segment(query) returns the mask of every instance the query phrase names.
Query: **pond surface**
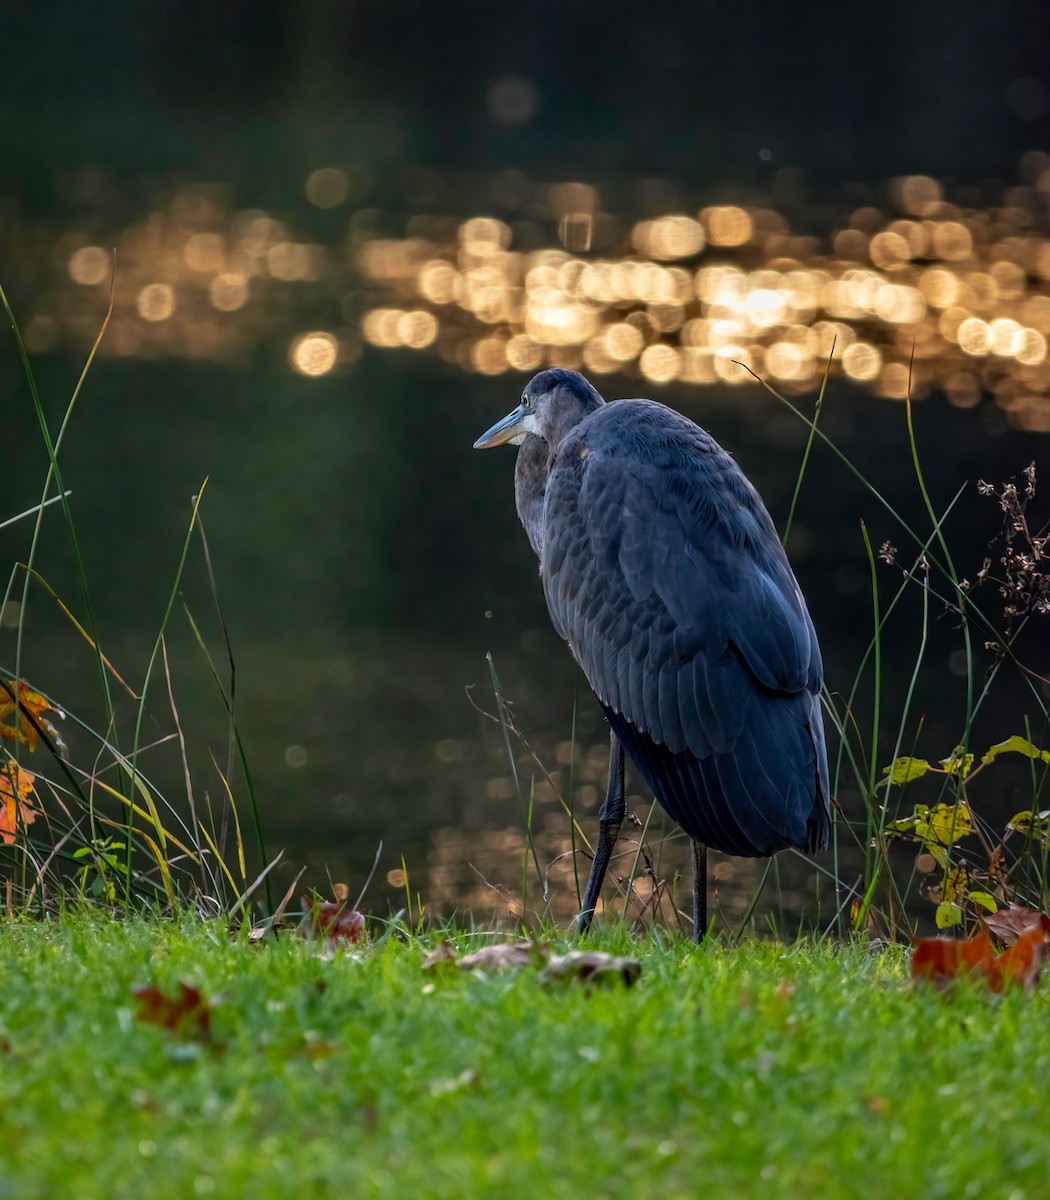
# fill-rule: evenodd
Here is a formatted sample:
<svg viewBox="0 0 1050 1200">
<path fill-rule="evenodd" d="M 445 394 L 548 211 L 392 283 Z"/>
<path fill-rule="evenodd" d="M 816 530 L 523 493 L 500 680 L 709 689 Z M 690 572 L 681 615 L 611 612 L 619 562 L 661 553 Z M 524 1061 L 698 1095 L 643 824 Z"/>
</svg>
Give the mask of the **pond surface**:
<svg viewBox="0 0 1050 1200">
<path fill-rule="evenodd" d="M 157 186 L 116 205 L 108 178 L 86 173 L 60 225 L 41 227 L 9 200 L 10 291 L 55 428 L 107 305 L 116 245 L 115 310 L 64 440 L 61 457 L 104 651 L 131 688 L 139 689 L 178 567 L 194 495 L 199 493 L 221 619 L 199 540 L 193 540 L 165 642 L 173 695 L 186 737 L 195 802 L 221 804 L 226 773 L 248 821 L 242 768 L 229 769 L 225 709 L 192 623 L 229 689 L 224 621 L 235 661 L 235 703 L 270 852 L 283 849 L 278 892 L 302 863 L 313 887 L 344 880 L 355 895 L 382 842 L 369 908 L 404 907 L 405 887 L 433 913 L 515 911 L 527 880 L 530 909 L 542 907 L 494 700 L 488 653 L 534 757 L 512 742 L 554 913 L 565 919 L 575 908 L 570 821 L 557 790 L 592 837 L 606 769 L 607 739 L 600 711 L 548 623 L 531 551 L 513 513 L 511 452 L 472 453 L 472 440 L 512 406 L 532 371 L 548 363 L 583 367 L 607 397 L 652 394 L 703 424 L 739 459 L 780 525 L 787 519 L 807 427 L 736 364 L 747 363 L 810 412 L 832 344 L 837 347 L 820 426 L 905 519 L 928 533 L 901 401 L 911 372 L 916 431 L 928 488 L 939 513 L 964 489 L 945 528 L 960 574 L 974 576 L 1000 523 L 997 505 L 976 495 L 978 478 L 998 482 L 1047 457 L 1050 246 L 1042 224 L 1050 162 L 1029 160 L 1025 178 L 993 195 L 954 195 L 924 176 L 904 180 L 880 209 L 872 195 L 823 218 L 825 229 L 800 233 L 768 197 L 721 204 L 627 187 L 542 186 L 512 171 L 477 180 L 418 171 L 389 186 L 341 164 L 309 172 L 300 208 L 279 213 L 233 201 L 231 189 L 215 184 Z M 865 541 L 909 546 L 899 524 L 818 441 L 800 495 L 788 548 L 822 641 L 829 687 L 847 694 L 871 635 L 871 583 Z M 26 612 L 22 673 L 95 728 L 103 721 L 92 651 L 42 589 L 33 589 Z M 965 702 L 965 661 L 958 621 L 933 600 L 928 649 L 908 722 L 922 754 L 942 758 L 960 740 Z M 11 340 L 0 360 L 8 513 L 37 501 L 47 461 Z M 919 642 L 922 592 L 913 584 L 886 629 L 880 753 L 888 760 Z M 672 881 L 686 854 L 633 778 L 628 806 L 648 828 L 641 857 L 633 825 L 616 872 L 636 876 L 639 911 L 657 880 Z M 159 671 L 151 683 L 143 770 L 185 812 L 186 787 L 167 684 Z M 830 922 L 836 906 L 830 881 L 797 858 L 784 857 L 779 875 L 790 919 Z M 1031 695 L 1007 677 L 978 717 L 974 745 L 1001 740 L 1035 716 Z M 36 567 L 74 612 L 83 612 L 60 514 L 48 513 Z M 714 867 L 720 913 L 739 921 L 765 865 L 722 858 Z M 1023 780 L 1006 771 L 990 805 L 1000 817 L 1024 806 Z M 31 530 L 27 521 L 0 531 L 5 562 L 25 561 Z M 0 661 L 13 668 L 16 609 L 0 625 Z M 871 726 L 871 678 L 864 681 L 855 712 L 862 729 Z M 883 604 L 896 592 L 900 571 L 876 565 Z M 123 745 L 130 744 L 131 699 L 116 687 Z M 860 820 L 859 799 L 845 784 L 837 797 L 847 818 Z M 71 755 L 91 758 L 91 742 L 70 728 Z M 1032 641 L 1032 666 L 1046 676 L 1046 639 Z"/>
</svg>

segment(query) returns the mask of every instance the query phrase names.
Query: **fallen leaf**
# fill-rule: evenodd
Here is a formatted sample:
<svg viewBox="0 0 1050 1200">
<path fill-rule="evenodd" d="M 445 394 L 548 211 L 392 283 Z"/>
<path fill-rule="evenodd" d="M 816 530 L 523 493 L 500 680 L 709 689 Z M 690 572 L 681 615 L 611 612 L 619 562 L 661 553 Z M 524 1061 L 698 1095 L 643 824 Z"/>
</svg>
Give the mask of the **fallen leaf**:
<svg viewBox="0 0 1050 1200">
<path fill-rule="evenodd" d="M 309 939 L 316 937 L 334 941 L 344 940 L 354 943 L 363 940 L 365 932 L 365 918 L 360 912 L 346 908 L 345 903 L 318 901 L 311 901 L 310 897 L 302 896 L 302 902 L 308 914 L 301 928 L 302 938 Z"/>
<path fill-rule="evenodd" d="M 1050 919 L 1043 912 L 1018 905 L 1012 904 L 1006 909 L 981 917 L 984 926 L 990 934 L 1001 946 L 1008 947 L 1016 943 L 1019 937 L 1033 929 L 1042 929 L 1050 936 Z"/>
<path fill-rule="evenodd" d="M 454 966 L 456 961 L 454 952 L 449 940 L 444 940 L 437 948 L 427 955 L 422 964 L 422 970 L 432 970 L 439 967 L 448 966 Z"/>
<path fill-rule="evenodd" d="M 994 952 L 988 935 L 983 929 L 975 938 L 968 940 L 941 938 L 919 939 L 914 942 L 911 960 L 911 973 L 914 978 L 928 978 L 939 986 L 971 970 L 985 969 L 994 958 Z"/>
<path fill-rule="evenodd" d="M 1001 992 L 1009 981 L 1030 989 L 1037 981 L 1050 939 L 1050 922 L 1041 922 L 1021 932 L 1010 948 L 996 955 L 988 933 L 984 928 L 970 940 L 948 939 L 920 939 L 914 943 L 911 961 L 911 974 L 915 979 L 925 978 L 942 988 L 963 975 L 971 974 L 984 977 L 993 991 Z"/>
<path fill-rule="evenodd" d="M 0 841 L 9 845 L 14 843 L 20 823 L 24 827 L 35 820 L 39 810 L 33 803 L 35 796 L 35 775 L 21 767 L 11 759 L 0 767 Z"/>
<path fill-rule="evenodd" d="M 638 960 L 595 951 L 572 951 L 564 955 L 552 957 L 541 973 L 540 981 L 543 986 L 561 985 L 608 986 L 632 986 L 640 976 L 642 966 Z"/>
<path fill-rule="evenodd" d="M 1008 980 L 1025 988 L 1032 988 L 1037 981 L 1047 952 L 1048 939 L 1046 929 L 1041 926 L 1029 930 L 1020 935 L 1017 941 L 996 959 L 989 973 L 989 981 L 994 990 L 1001 991 Z"/>
<path fill-rule="evenodd" d="M 138 1021 L 157 1025 L 183 1037 L 204 1041 L 211 1041 L 211 1007 L 199 989 L 180 981 L 177 994 L 169 997 L 154 984 L 134 988 L 132 993 L 139 1006 L 137 1017 Z"/>
<path fill-rule="evenodd" d="M 548 958 L 550 954 L 549 946 L 531 942 L 513 942 L 496 944 L 483 947 L 477 951 L 462 957 L 458 960 L 458 965 L 461 970 L 496 970 L 519 969 Z"/>
</svg>

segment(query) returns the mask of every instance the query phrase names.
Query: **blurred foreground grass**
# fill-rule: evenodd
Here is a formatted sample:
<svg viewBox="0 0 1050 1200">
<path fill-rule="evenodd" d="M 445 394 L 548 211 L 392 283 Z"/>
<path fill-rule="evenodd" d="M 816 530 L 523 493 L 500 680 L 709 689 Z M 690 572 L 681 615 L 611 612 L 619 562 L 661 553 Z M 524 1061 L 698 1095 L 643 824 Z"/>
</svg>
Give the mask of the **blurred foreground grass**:
<svg viewBox="0 0 1050 1200">
<path fill-rule="evenodd" d="M 616 928 L 599 935 L 595 945 L 639 958 L 644 968 L 634 989 L 543 991 L 536 967 L 508 975 L 422 972 L 420 963 L 441 937 L 397 940 L 326 958 L 319 942 L 230 939 L 224 925 L 69 915 L 52 922 L 0 925 L 0 1197 L 374 1196 L 697 1196 L 1034 1197 L 1050 1195 L 1048 990 L 995 996 L 968 984 L 946 998 L 909 980 L 905 950 L 744 942 L 734 950 L 715 942 L 701 949 L 667 938 L 638 941 Z M 194 1027 L 173 1033 L 138 1020 L 132 987 L 151 983 L 172 994 L 182 980 L 199 987 L 211 1006 L 209 1039 Z M 485 938 L 452 931 L 457 948 L 475 949 Z"/>
</svg>

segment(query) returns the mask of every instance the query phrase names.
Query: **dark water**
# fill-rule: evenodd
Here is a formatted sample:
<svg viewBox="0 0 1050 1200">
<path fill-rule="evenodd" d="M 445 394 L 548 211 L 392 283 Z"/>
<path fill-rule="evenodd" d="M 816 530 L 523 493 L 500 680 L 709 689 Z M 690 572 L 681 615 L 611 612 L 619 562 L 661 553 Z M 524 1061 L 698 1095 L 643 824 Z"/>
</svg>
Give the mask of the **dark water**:
<svg viewBox="0 0 1050 1200">
<path fill-rule="evenodd" d="M 138 690 L 178 565 L 193 496 L 208 479 L 201 510 L 236 665 L 236 710 L 263 816 L 268 852 L 286 851 L 275 877 L 279 892 L 302 863 L 311 885 L 326 889 L 326 874 L 357 892 L 382 841 L 379 868 L 365 903 L 374 910 L 405 906 L 401 869 L 430 912 L 508 913 L 520 900 L 525 871 L 531 908 L 539 908 L 534 868 L 524 869 L 523 823 L 495 713 L 486 654 L 491 653 L 518 726 L 567 799 L 569 786 L 584 832 L 592 835 L 606 767 L 606 736 L 599 710 L 548 623 L 532 556 L 512 509 L 512 452 L 473 453 L 470 442 L 517 399 L 517 378 L 484 378 L 409 352 L 367 352 L 350 374 L 308 380 L 265 358 L 241 369 L 102 359 L 90 373 L 61 455 L 105 651 L 125 679 Z M 876 549 L 885 538 L 905 546 L 901 530 L 825 448 L 815 447 L 788 546 L 822 642 L 830 688 L 846 692 L 871 633 L 871 591 L 861 521 Z M 1000 480 L 1047 455 L 1042 436 L 1015 431 L 992 404 L 960 411 L 933 397 L 915 410 L 929 492 L 939 510 L 969 481 L 947 529 L 960 573 L 973 575 L 1000 520 L 996 506 L 976 496 L 975 479 Z M 224 707 L 183 609 L 193 613 L 227 688 L 230 674 L 200 544 L 194 540 L 166 639 L 174 693 L 190 751 L 195 801 L 221 802 L 228 750 Z M 806 429 L 760 389 L 672 386 L 651 391 L 709 428 L 738 457 L 780 524 L 787 514 Z M 907 519 L 927 528 L 908 450 L 903 406 L 833 382 L 822 419 L 825 430 Z M 26 615 L 23 674 L 97 729 L 102 720 L 91 650 L 44 594 L 35 589 Z M 957 622 L 934 607 L 929 649 L 909 725 L 924 717 L 919 751 L 941 758 L 959 739 L 965 700 Z M 18 512 L 36 501 L 46 467 L 29 399 L 9 346 L 0 367 L 7 465 L 6 511 Z M 519 777 L 536 804 L 532 826 L 555 912 L 565 918 L 575 906 L 568 817 L 533 760 L 516 744 Z M 918 639 L 920 593 L 914 587 L 886 632 L 882 753 L 887 762 Z M 832 888 L 797 858 L 786 857 L 780 870 L 790 919 L 831 920 Z M 1017 733 L 1036 707 L 1006 675 L 977 723 L 977 746 Z M 72 608 L 81 613 L 64 527 L 54 511 L 47 516 L 37 567 Z M 719 904 L 728 919 L 740 918 L 762 865 L 726 859 L 715 866 Z M 170 741 L 144 754 L 142 768 L 182 812 L 187 806 L 177 743 Z M 48 413 L 58 417 L 79 368 L 72 358 L 52 355 L 36 364 Z M 672 881 L 686 849 L 654 812 L 647 839 L 656 878 Z M 163 671 L 153 676 L 142 740 L 148 744 L 174 729 Z M 4 561 L 24 560 L 30 531 L 27 522 L 0 531 Z M 1025 808 L 1023 779 L 1005 772 L 990 804 Z M 88 765 L 94 748 L 70 727 L 71 757 Z M 644 823 L 649 805 L 636 778 L 629 786 L 631 809 Z M 117 689 L 123 745 L 130 744 L 131 701 Z M 638 383 L 613 376 L 603 382 L 608 397 L 638 392 Z M 900 576 L 881 563 L 877 572 L 884 603 Z M 845 786 L 838 796 L 848 818 L 860 819 L 858 798 Z M 14 630 L 3 628 L 0 658 L 13 667 Z M 249 823 L 240 767 L 232 777 L 243 823 Z M 870 683 L 861 689 L 857 721 L 870 725 Z M 1032 666 L 1046 665 L 1046 639 L 1030 643 Z M 631 874 L 637 847 L 629 842 L 618 873 Z"/>
<path fill-rule="evenodd" d="M 216 610 L 200 540 L 193 538 L 165 641 L 196 805 L 221 804 L 228 776 L 245 826 L 250 823 L 243 767 L 229 762 L 227 714 L 207 654 L 234 703 L 271 853 L 284 849 L 276 891 L 305 863 L 304 885 L 360 884 L 383 843 L 369 908 L 404 907 L 401 873 L 431 911 L 508 912 L 527 877 L 522 814 L 493 710 L 490 651 L 519 728 L 591 833 L 606 765 L 600 712 L 548 624 L 533 559 L 513 513 L 511 452 L 472 453 L 473 439 L 511 406 L 536 365 L 584 365 L 609 397 L 651 393 L 701 421 L 734 453 L 783 523 L 805 441 L 803 426 L 732 364 L 742 358 L 810 409 L 832 340 L 837 348 L 822 426 L 908 521 L 930 528 L 910 463 L 901 398 L 911 388 L 924 469 L 938 511 L 965 487 L 946 529 L 961 574 L 978 570 L 1000 515 L 973 487 L 1046 462 L 1050 416 L 1050 103 L 1039 23 L 1025 7 L 970 5 L 965 15 L 884 5 L 877 16 L 812 8 L 604 5 L 600 16 L 547 3 L 503 10 L 306 0 L 293 6 L 100 3 L 8 6 L 0 55 L 9 102 L 0 106 L 0 277 L 26 336 L 53 430 L 104 316 L 116 249 L 113 317 L 60 451 L 103 649 L 124 679 L 140 690 L 174 582 L 195 495 L 208 480 L 201 506 L 222 614 Z M 873 546 L 908 538 L 830 452 L 815 447 L 788 547 L 822 640 L 830 688 L 848 693 L 873 625 L 864 522 Z M 92 650 L 46 592 L 34 586 L 25 612 L 21 673 L 98 731 L 106 728 Z M 965 706 L 961 631 L 933 600 L 929 644 L 908 722 L 920 752 L 939 759 L 959 741 Z M 37 502 L 48 463 L 11 337 L 0 337 L 1 520 Z M 544 776 L 517 743 L 515 752 L 556 914 L 575 908 L 568 819 Z M 885 631 L 879 756 L 887 761 L 920 638 L 921 592 L 913 585 Z M 151 679 L 140 766 L 183 816 L 188 801 L 163 659 Z M 826 878 L 788 856 L 766 910 L 826 923 L 836 904 Z M 1019 731 L 1040 707 L 1025 682 L 1005 671 L 973 731 L 977 748 Z M 79 618 L 87 619 L 64 524 L 50 509 L 35 565 Z M 1003 763 L 972 798 L 993 823 L 1032 803 L 1019 764 Z M 747 908 L 757 867 L 728 859 L 716 865 L 719 907 L 733 920 Z M 672 880 L 685 851 L 654 816 L 647 835 L 654 878 Z M 0 563 L 26 561 L 31 527 L 0 528 Z M 90 774 L 99 747 L 67 719 L 71 761 Z M 132 745 L 135 702 L 114 683 L 119 745 Z M 0 665 L 15 670 L 17 610 L 0 615 Z M 1021 660 L 1050 677 L 1046 631 L 1021 647 Z M 855 704 L 858 729 L 872 725 L 870 672 Z M 631 843 L 615 869 L 651 885 Z M 857 794 L 844 782 L 837 796 L 847 819 L 860 818 Z M 889 602 L 901 576 L 879 563 L 880 600 Z M 629 804 L 643 822 L 650 808 L 635 779 Z"/>
</svg>

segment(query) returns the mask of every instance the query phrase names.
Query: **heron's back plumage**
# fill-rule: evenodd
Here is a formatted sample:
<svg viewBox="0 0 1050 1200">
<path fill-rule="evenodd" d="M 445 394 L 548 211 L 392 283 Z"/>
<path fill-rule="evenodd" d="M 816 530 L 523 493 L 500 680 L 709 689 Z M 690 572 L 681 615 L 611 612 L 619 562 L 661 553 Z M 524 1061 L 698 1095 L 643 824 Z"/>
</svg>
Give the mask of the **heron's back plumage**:
<svg viewBox="0 0 1050 1200">
<path fill-rule="evenodd" d="M 766 855 L 791 845 L 815 851 L 827 843 L 829 829 L 828 778 L 819 697 L 823 671 L 815 633 L 798 587 L 763 502 L 730 456 L 704 431 L 679 414 L 651 401 L 634 400 L 605 405 L 585 417 L 557 447 L 547 466 L 541 531 L 531 514 L 547 603 L 555 628 L 568 641 L 621 743 L 668 813 L 696 840 L 736 855 Z"/>
</svg>

